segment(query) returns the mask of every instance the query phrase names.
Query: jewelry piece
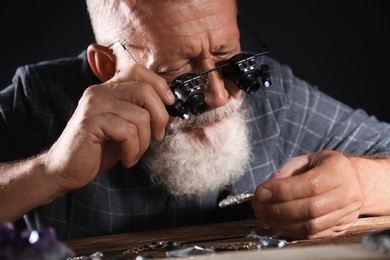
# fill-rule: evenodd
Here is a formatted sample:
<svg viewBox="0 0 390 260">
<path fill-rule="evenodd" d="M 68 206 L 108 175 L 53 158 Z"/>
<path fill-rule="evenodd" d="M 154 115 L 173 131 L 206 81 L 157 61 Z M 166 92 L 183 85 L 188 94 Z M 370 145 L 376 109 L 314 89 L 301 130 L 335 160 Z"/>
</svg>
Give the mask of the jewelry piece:
<svg viewBox="0 0 390 260">
<path fill-rule="evenodd" d="M 215 248 L 216 253 L 217 252 L 225 251 L 229 251 L 248 250 L 255 249 L 257 248 L 257 244 L 254 242 L 243 242 L 239 243 L 230 243 L 226 245 L 221 245 Z"/>
<path fill-rule="evenodd" d="M 150 244 L 151 245 L 146 245 L 135 247 L 134 247 L 123 252 L 123 254 L 138 254 L 145 251 L 154 250 L 160 250 L 165 251 L 172 250 L 181 246 L 181 244 L 176 242 L 170 241 L 167 242 L 163 241 L 155 241 Z"/>
<path fill-rule="evenodd" d="M 254 198 L 254 193 L 252 192 L 248 192 L 248 191 L 243 193 L 235 195 L 230 195 L 228 196 L 224 199 L 219 202 L 218 206 L 221 208 L 222 208 L 233 205 L 240 204 L 244 202 L 248 201 Z"/>
<path fill-rule="evenodd" d="M 84 260 L 88 259 L 97 260 L 102 259 L 104 256 L 104 254 L 100 252 L 96 252 L 88 256 L 80 256 L 72 257 L 68 257 L 67 260 Z"/>
<path fill-rule="evenodd" d="M 282 248 L 286 246 L 287 245 L 287 241 L 283 239 L 274 238 L 270 237 L 264 237 L 260 238 L 256 245 L 258 250 L 269 248 Z"/>
<path fill-rule="evenodd" d="M 282 248 L 286 246 L 287 246 L 287 241 L 283 239 L 281 239 L 275 236 L 263 236 L 259 235 L 254 231 L 250 231 L 252 232 L 245 237 L 248 238 L 254 238 L 258 239 L 258 241 L 256 245 L 256 248 L 259 250 L 269 248 Z"/>
<path fill-rule="evenodd" d="M 211 254 L 215 253 L 215 250 L 210 248 L 206 248 L 198 246 L 191 246 L 187 245 L 189 246 L 181 246 L 175 249 L 170 250 L 166 251 L 166 256 L 169 257 L 186 257 L 194 255 Z"/>
</svg>

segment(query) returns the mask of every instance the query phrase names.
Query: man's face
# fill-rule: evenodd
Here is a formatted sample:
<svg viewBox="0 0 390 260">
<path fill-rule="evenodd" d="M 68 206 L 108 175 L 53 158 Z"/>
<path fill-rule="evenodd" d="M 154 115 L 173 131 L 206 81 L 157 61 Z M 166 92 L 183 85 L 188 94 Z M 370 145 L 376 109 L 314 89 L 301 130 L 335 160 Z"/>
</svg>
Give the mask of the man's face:
<svg viewBox="0 0 390 260">
<path fill-rule="evenodd" d="M 145 164 L 150 170 L 151 178 L 155 183 L 163 185 L 171 193 L 178 196 L 201 196 L 211 193 L 216 192 L 235 181 L 242 175 L 249 158 L 248 134 L 246 129 L 244 113 L 241 108 L 241 91 L 229 80 L 223 80 L 216 71 L 208 74 L 209 84 L 202 89 L 205 95 L 205 100 L 210 109 L 200 116 L 191 116 L 186 120 L 178 120 L 170 124 L 164 141 L 151 144 L 149 149 L 143 158 Z M 137 29 L 135 35 L 130 36 L 127 43 L 128 48 L 138 63 L 155 72 L 165 79 L 168 83 L 181 74 L 205 71 L 213 68 L 225 62 L 231 57 L 240 52 L 239 34 L 236 22 L 236 9 L 234 0 L 194 0 L 192 1 L 146 1 L 145 6 L 140 7 L 135 4 L 131 8 L 135 14 L 131 19 Z"/>
<path fill-rule="evenodd" d="M 137 28 L 125 43 L 138 63 L 155 72 L 165 79 L 168 83 L 181 74 L 192 72 L 199 72 L 211 69 L 223 63 L 234 55 L 240 52 L 239 33 L 236 21 L 236 8 L 234 0 L 217 0 L 213 1 L 203 0 L 194 0 L 192 1 L 148 1 L 141 8 L 138 1 L 130 7 L 134 13 L 131 27 Z M 238 99 L 241 93 L 230 80 L 222 80 L 216 71 L 208 75 L 210 86 L 203 89 L 207 105 L 212 108 L 222 106 L 232 97 Z"/>
</svg>

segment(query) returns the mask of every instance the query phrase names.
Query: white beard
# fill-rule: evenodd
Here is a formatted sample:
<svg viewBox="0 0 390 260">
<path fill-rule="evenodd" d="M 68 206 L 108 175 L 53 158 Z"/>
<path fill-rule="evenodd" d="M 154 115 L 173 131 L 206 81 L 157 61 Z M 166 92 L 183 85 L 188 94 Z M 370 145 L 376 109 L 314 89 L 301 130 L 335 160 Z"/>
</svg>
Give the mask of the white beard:
<svg viewBox="0 0 390 260">
<path fill-rule="evenodd" d="M 171 194 L 178 197 L 198 197 L 217 192 L 234 182 L 244 174 L 244 170 L 250 158 L 250 152 L 247 127 L 245 121 L 245 114 L 241 107 L 242 102 L 231 98 L 225 106 L 207 111 L 200 116 L 192 116 L 188 119 L 173 123 L 168 130 L 164 140 L 160 142 L 153 142 L 144 157 L 144 163 L 149 170 L 151 179 L 154 184 L 161 185 Z M 205 127 L 213 122 L 217 124 Z"/>
</svg>

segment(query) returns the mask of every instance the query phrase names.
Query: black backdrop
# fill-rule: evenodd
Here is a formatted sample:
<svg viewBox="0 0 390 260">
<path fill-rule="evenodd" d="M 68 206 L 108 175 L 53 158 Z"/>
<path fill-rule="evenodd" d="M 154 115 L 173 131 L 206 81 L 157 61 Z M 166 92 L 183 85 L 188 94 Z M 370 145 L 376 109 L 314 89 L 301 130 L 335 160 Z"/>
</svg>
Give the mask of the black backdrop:
<svg viewBox="0 0 390 260">
<path fill-rule="evenodd" d="M 303 0 L 289 1 L 273 0 L 269 1 L 255 0 L 238 0 L 240 8 L 240 15 L 264 41 L 270 48 L 272 57 L 291 66 L 296 75 L 317 86 L 322 90 L 355 108 L 362 108 L 381 119 L 390 122 L 390 104 L 388 96 L 390 60 L 390 24 L 389 5 L 386 0 L 357 1 L 347 1 L 323 0 L 317 1 Z M 79 54 L 94 39 L 83 0 L 14 0 L 12 1 L 1 1 L 0 6 L 1 51 L 0 62 L 0 89 L 10 84 L 15 70 L 18 66 L 43 60 Z M 245 49 L 255 49 L 257 42 L 246 32 L 243 36 Z"/>
</svg>

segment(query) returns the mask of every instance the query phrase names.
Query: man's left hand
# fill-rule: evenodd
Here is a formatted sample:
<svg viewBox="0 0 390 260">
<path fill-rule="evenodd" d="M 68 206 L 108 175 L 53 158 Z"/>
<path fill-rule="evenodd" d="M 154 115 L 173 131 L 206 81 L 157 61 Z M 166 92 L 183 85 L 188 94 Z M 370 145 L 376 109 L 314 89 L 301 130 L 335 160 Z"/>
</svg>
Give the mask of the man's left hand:
<svg viewBox="0 0 390 260">
<path fill-rule="evenodd" d="M 292 239 L 310 239 L 335 236 L 342 234 L 355 222 L 360 215 L 364 199 L 362 184 L 358 174 L 357 168 L 353 161 L 341 153 L 333 151 L 323 151 L 315 153 L 292 158 L 281 168 L 272 174 L 268 181 L 259 185 L 255 192 L 255 198 L 252 202 L 252 207 L 255 212 L 256 218 L 260 220 L 263 225 L 277 231 L 279 235 Z"/>
</svg>

